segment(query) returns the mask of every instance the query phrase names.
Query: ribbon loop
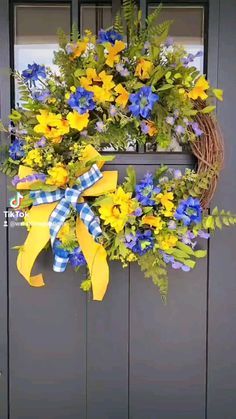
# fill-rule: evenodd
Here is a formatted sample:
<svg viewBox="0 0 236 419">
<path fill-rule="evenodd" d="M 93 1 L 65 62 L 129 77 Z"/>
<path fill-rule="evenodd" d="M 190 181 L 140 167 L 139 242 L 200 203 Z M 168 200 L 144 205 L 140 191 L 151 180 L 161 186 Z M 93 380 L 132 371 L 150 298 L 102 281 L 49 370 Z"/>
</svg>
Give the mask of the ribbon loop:
<svg viewBox="0 0 236 419">
<path fill-rule="evenodd" d="M 117 184 L 117 171 L 106 171 L 101 173 L 98 167 L 102 168 L 104 162 L 98 160 L 98 165 L 94 164 L 89 171 L 78 177 L 74 186 L 66 189 L 61 188 L 54 191 L 30 190 L 30 195 L 34 202 L 28 214 L 31 227 L 24 245 L 18 254 L 17 265 L 19 271 L 32 287 L 40 287 L 44 285 L 44 282 L 42 274 L 32 276 L 31 273 L 35 261 L 42 250 L 50 239 L 55 256 L 53 269 L 57 272 L 61 272 L 65 271 L 70 255 L 56 254 L 55 249 L 55 240 L 59 231 L 69 214 L 72 206 L 79 213 L 76 222 L 76 235 L 78 240 L 78 244 L 85 257 L 90 274 L 93 292 L 93 299 L 98 300 L 102 300 L 107 288 L 109 277 L 109 270 L 107 262 L 107 254 L 102 244 L 97 241 L 102 234 L 98 217 L 95 216 L 92 210 L 86 202 L 79 202 L 81 197 L 100 196 L 114 191 Z M 16 185 L 18 190 L 29 190 L 34 181 L 26 182 L 22 181 L 26 176 L 34 174 L 32 169 L 26 166 L 20 166 L 18 174 L 21 181 Z M 84 164 L 92 160 L 96 160 L 101 155 L 90 145 L 86 145 L 82 159 Z"/>
<path fill-rule="evenodd" d="M 65 198 L 69 204 L 76 208 L 76 205 L 81 194 L 81 190 L 79 190 L 74 187 L 72 188 L 67 188 L 65 191 Z"/>
</svg>

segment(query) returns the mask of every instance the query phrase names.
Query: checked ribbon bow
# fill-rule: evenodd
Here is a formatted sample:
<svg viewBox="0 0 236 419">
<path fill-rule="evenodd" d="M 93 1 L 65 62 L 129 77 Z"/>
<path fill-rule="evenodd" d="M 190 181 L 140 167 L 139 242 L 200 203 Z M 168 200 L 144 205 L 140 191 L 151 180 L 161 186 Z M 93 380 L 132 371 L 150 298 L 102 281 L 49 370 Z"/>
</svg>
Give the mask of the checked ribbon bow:
<svg viewBox="0 0 236 419">
<path fill-rule="evenodd" d="M 30 194 L 34 201 L 34 205 L 29 209 L 27 219 L 31 227 L 24 244 L 20 249 L 17 260 L 17 269 L 32 287 L 41 287 L 45 285 L 42 274 L 30 275 L 38 256 L 50 240 L 53 247 L 55 239 L 69 212 L 72 207 L 77 211 L 78 215 L 76 223 L 76 235 L 78 240 L 78 244 L 82 251 L 87 263 L 91 278 L 93 294 L 93 299 L 99 301 L 103 299 L 109 280 L 109 268 L 107 262 L 107 254 L 102 244 L 97 241 L 101 233 L 99 221 L 94 215 L 88 204 L 82 200 L 85 197 L 93 197 L 107 194 L 115 191 L 117 184 L 117 179 L 118 175 L 117 171 L 106 171 L 100 172 L 99 168 L 105 163 L 100 160 L 100 154 L 89 144 L 85 149 L 83 159 L 84 163 L 97 159 L 98 165 L 93 165 L 89 171 L 79 176 L 77 184 L 70 188 L 64 189 L 60 189 L 51 192 L 41 191 L 33 191 L 31 187 L 32 182 L 21 182 L 17 184 L 17 190 L 30 190 Z M 26 166 L 20 165 L 18 174 L 21 179 L 33 174 L 32 169 Z M 61 271 L 66 268 L 67 260 L 60 260 L 56 259 L 54 263 L 54 270 Z"/>
<path fill-rule="evenodd" d="M 33 200 L 33 206 L 52 203 L 58 201 L 59 202 L 51 214 L 48 222 L 52 249 L 53 249 L 55 240 L 59 232 L 71 210 L 71 207 L 77 211 L 79 218 L 83 221 L 89 232 L 94 238 L 96 242 L 101 237 L 102 233 L 98 217 L 95 217 L 94 213 L 86 202 L 78 203 L 79 199 L 84 191 L 92 186 L 102 178 L 103 176 L 96 164 L 94 164 L 89 171 L 78 177 L 76 183 L 72 188 L 60 189 L 53 191 L 47 192 L 40 190 L 30 192 L 30 196 Z M 61 272 L 65 271 L 69 258 L 60 256 L 55 253 L 53 269 L 56 272 Z"/>
</svg>

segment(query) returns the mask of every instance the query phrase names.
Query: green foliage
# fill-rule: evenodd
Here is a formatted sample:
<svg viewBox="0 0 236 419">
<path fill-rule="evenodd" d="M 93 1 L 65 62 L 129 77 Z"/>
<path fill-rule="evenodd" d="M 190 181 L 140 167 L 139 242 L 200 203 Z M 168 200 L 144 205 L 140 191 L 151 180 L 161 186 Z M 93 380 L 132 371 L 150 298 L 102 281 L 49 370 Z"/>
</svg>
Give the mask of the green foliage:
<svg viewBox="0 0 236 419">
<path fill-rule="evenodd" d="M 124 32 L 124 30 L 122 22 L 121 14 L 122 13 L 118 12 L 115 17 L 114 24 L 113 26 L 115 31 L 121 34 L 125 33 Z"/>
<path fill-rule="evenodd" d="M 203 228 L 215 231 L 214 230 L 217 228 L 222 229 L 223 226 L 231 226 L 236 225 L 236 214 L 234 214 L 229 211 L 221 210 L 220 212 L 217 207 L 215 207 L 210 215 L 204 217 L 202 223 Z"/>
<path fill-rule="evenodd" d="M 130 165 L 127 169 L 127 176 L 125 177 L 125 181 L 123 185 L 123 189 L 127 192 L 131 192 L 134 193 L 136 184 L 136 174 L 135 169 L 131 166 Z"/>
<path fill-rule="evenodd" d="M 153 282 L 159 289 L 163 302 L 166 303 L 167 296 L 168 290 L 168 280 L 166 267 L 165 263 L 158 252 L 147 252 L 147 253 L 139 257 L 137 261 L 141 269 L 144 274 L 145 278 L 151 278 Z"/>
<path fill-rule="evenodd" d="M 1 166 L 0 164 L 0 172 L 1 172 L 6 175 L 10 177 L 14 177 L 18 172 L 18 165 L 15 164 L 8 160 L 5 160 Z"/>
</svg>

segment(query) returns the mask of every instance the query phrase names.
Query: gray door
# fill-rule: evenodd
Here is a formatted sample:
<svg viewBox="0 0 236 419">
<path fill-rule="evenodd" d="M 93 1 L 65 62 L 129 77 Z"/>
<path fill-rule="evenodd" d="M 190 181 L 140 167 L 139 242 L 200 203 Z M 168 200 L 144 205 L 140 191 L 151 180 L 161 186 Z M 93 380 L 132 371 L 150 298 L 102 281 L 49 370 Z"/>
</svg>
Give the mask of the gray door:
<svg viewBox="0 0 236 419">
<path fill-rule="evenodd" d="M 20 227 L 4 227 L 3 211 L 7 206 L 6 180 L 1 176 L 1 271 L 0 318 L 1 322 L 0 339 L 1 372 L 0 381 L 0 419 L 8 419 L 184 419 L 234 419 L 236 407 L 235 395 L 236 385 L 236 342 L 234 331 L 236 320 L 236 285 L 235 230 L 216 234 L 209 244 L 209 258 L 201 261 L 191 274 L 170 273 L 170 289 L 167 307 L 162 304 L 158 291 L 150 281 L 145 280 L 135 264 L 125 270 L 117 263 L 111 263 L 110 284 L 105 300 L 101 303 L 94 302 L 80 290 L 81 275 L 74 273 L 69 268 L 65 274 L 52 273 L 52 259 L 44 252 L 38 260 L 36 270 L 45 273 L 46 287 L 39 289 L 30 288 L 16 270 L 16 254 L 10 247 L 22 243 L 26 235 Z M 205 50 L 208 44 L 208 75 L 212 83 L 225 89 L 225 101 L 218 112 L 226 140 L 226 163 L 215 200 L 219 206 L 229 208 L 236 211 L 235 180 L 236 175 L 234 130 L 236 88 L 234 67 L 236 38 L 236 0 L 210 0 L 208 25 L 208 7 L 205 3 Z M 141 152 L 118 154 L 114 164 L 109 166 L 118 169 L 122 180 L 128 163 L 134 165 L 140 179 L 147 170 L 151 170 L 163 163 L 182 168 L 195 165 L 192 157 L 184 153 L 150 153 Z M 1 95 L 1 117 L 6 118 L 10 100 L 10 87 L 6 69 L 10 61 L 9 26 L 8 0 L 1 0 L 0 28 Z M 96 25 L 105 24 L 119 5 L 115 2 L 111 5 L 103 3 L 103 8 L 86 3 L 79 8 L 77 3 L 51 2 L 46 5 L 59 6 L 58 16 L 65 22 L 68 17 L 68 7 L 72 6 L 72 18 L 80 18 L 83 26 L 86 13 L 94 13 Z M 22 59 L 17 46 L 25 42 L 18 29 L 19 43 L 15 45 L 15 61 Z M 186 8 L 202 7 L 204 2 L 184 1 Z M 27 12 L 18 7 L 17 13 L 22 13 L 20 21 L 22 25 Z M 181 7 L 182 2 L 170 2 Z M 36 10 L 38 20 L 40 10 Z M 142 4 L 144 11 L 147 4 Z"/>
</svg>

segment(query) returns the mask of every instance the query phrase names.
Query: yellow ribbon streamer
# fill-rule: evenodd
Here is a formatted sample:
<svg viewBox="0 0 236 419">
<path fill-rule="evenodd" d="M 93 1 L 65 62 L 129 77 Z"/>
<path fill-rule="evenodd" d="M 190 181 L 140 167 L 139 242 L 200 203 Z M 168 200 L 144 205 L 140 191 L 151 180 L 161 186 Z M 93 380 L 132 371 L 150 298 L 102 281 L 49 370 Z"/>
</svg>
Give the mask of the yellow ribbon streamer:
<svg viewBox="0 0 236 419">
<path fill-rule="evenodd" d="M 50 239 L 48 223 L 51 214 L 58 202 L 48 204 L 44 204 L 37 206 L 33 206 L 28 213 L 28 220 L 31 226 L 26 240 L 18 255 L 17 262 L 17 267 L 19 271 L 31 286 L 40 287 L 45 285 L 42 274 L 31 276 L 31 272 L 33 268 L 35 261 L 42 250 Z M 102 301 L 107 288 L 109 280 L 109 270 L 106 251 L 102 245 L 95 242 L 93 237 L 88 231 L 85 225 L 78 217 L 76 224 L 76 233 L 78 241 L 87 263 L 90 272 L 93 292 L 93 300 Z M 102 178 L 90 188 L 84 191 L 81 197 L 97 196 L 113 192 L 116 188 L 118 175 L 117 171 L 105 171 Z M 90 144 L 85 149 L 82 161 L 87 162 L 101 156 Z M 24 166 L 20 166 L 18 175 L 21 180 L 25 177 L 34 173 L 31 168 Z M 17 189 L 25 190 L 29 189 L 33 182 L 18 182 Z M 97 165 L 101 168 L 105 162 L 99 161 Z"/>
</svg>

